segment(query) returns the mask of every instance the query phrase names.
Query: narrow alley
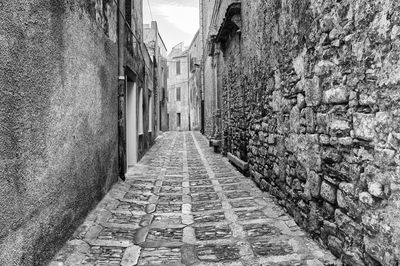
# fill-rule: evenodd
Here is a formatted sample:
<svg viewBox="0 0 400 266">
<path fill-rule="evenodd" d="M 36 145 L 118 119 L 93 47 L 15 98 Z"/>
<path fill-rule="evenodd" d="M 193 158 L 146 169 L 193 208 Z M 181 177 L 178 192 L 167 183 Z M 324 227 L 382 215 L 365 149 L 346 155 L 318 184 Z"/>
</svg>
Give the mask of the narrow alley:
<svg viewBox="0 0 400 266">
<path fill-rule="evenodd" d="M 400 266 L 400 0 L 145 0 L 0 0 L 0 266 L 159 265 L 287 265 Z"/>
<path fill-rule="evenodd" d="M 139 163 L 128 171 L 126 182 L 117 183 L 86 219 L 62 249 L 58 252 L 50 266 L 75 265 L 268 265 L 339 265 L 333 255 L 322 249 L 299 228 L 291 217 L 286 214 L 273 200 L 269 194 L 259 190 L 252 181 L 239 173 L 223 156 L 213 153 L 205 137 L 197 132 L 168 132 L 158 139 L 156 143 Z"/>
</svg>

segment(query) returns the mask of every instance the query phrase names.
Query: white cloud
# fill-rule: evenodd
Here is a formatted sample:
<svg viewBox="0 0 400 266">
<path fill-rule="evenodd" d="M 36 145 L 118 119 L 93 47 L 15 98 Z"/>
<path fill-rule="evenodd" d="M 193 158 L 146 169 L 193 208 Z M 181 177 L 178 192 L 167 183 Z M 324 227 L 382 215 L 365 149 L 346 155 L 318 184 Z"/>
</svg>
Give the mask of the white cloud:
<svg viewBox="0 0 400 266">
<path fill-rule="evenodd" d="M 168 5 L 181 6 L 194 7 L 198 7 L 199 5 L 199 0 L 150 0 L 148 1 L 152 4 L 160 5 L 164 4 Z"/>
<path fill-rule="evenodd" d="M 144 23 L 148 24 L 152 20 L 156 20 L 162 37 L 168 49 L 183 41 L 188 46 L 192 40 L 196 32 L 199 28 L 199 4 L 198 0 L 149 0 L 149 2 L 145 1 L 143 3 L 143 9 Z M 151 17 L 150 10 L 148 3 L 151 5 L 152 15 Z"/>
<path fill-rule="evenodd" d="M 163 5 L 156 6 L 156 12 L 161 16 L 165 17 L 165 19 L 183 32 L 194 35 L 198 29 L 199 25 L 199 12 L 198 8 L 178 5 L 167 5 L 163 4 Z"/>
</svg>

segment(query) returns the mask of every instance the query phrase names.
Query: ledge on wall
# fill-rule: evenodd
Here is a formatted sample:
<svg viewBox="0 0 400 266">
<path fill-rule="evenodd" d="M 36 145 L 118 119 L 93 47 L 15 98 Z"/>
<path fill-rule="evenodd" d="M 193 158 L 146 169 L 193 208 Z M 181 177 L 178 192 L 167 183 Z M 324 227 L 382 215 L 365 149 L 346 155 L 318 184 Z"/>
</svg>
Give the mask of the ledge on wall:
<svg viewBox="0 0 400 266">
<path fill-rule="evenodd" d="M 234 165 L 241 170 L 241 172 L 245 174 L 246 175 L 248 174 L 248 170 L 249 168 L 248 163 L 242 160 L 231 153 L 228 152 L 227 155 L 228 160 Z"/>
</svg>

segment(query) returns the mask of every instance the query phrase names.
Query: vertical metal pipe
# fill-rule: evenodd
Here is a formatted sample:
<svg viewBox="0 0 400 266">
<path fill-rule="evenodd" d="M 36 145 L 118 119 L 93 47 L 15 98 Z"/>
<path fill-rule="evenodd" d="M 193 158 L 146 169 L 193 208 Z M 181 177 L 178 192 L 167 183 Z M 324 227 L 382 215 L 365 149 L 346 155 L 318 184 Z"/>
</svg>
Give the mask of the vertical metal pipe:
<svg viewBox="0 0 400 266">
<path fill-rule="evenodd" d="M 127 169 L 126 146 L 126 82 L 125 73 L 124 64 L 125 66 L 124 57 L 125 35 L 125 0 L 118 0 L 118 10 L 119 8 L 118 17 L 118 142 L 119 164 L 119 177 L 123 180 L 125 180 L 125 174 Z"/>
<path fill-rule="evenodd" d="M 206 62 L 205 57 L 206 53 L 205 48 L 205 34 L 204 29 L 205 31 L 204 20 L 204 0 L 200 0 L 200 18 L 201 38 L 202 47 L 201 66 L 201 117 L 201 132 L 204 136 L 205 132 L 205 109 L 204 111 L 205 105 L 205 64 Z"/>
<path fill-rule="evenodd" d="M 191 105 L 190 101 L 191 97 L 190 78 L 190 50 L 188 50 L 187 61 L 186 66 L 187 64 L 186 70 L 187 68 L 187 77 L 188 95 L 188 111 L 189 109 L 188 116 L 188 124 L 189 122 L 188 128 L 190 132 L 191 130 Z"/>
</svg>

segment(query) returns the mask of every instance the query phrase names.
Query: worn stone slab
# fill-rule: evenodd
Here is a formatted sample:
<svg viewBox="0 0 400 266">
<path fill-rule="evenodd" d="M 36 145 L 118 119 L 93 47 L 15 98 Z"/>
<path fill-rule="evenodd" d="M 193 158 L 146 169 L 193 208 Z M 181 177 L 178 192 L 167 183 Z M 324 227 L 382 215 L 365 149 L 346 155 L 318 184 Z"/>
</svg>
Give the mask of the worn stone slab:
<svg viewBox="0 0 400 266">
<path fill-rule="evenodd" d="M 221 225 L 219 226 L 203 226 L 195 227 L 195 233 L 196 239 L 201 240 L 199 241 L 206 240 L 212 240 L 229 238 L 232 236 L 232 232 L 228 225 Z"/>
<path fill-rule="evenodd" d="M 155 265 L 153 266 L 160 265 L 180 265 L 182 260 L 181 249 L 180 247 L 173 248 L 163 247 L 153 248 L 147 247 L 149 248 L 143 248 L 141 254 L 140 258 L 138 262 L 138 265 Z"/>
<path fill-rule="evenodd" d="M 193 202 L 191 208 L 192 212 L 198 212 L 211 211 L 220 210 L 222 209 L 222 205 L 220 201 L 207 201 L 203 202 Z"/>
<path fill-rule="evenodd" d="M 240 259 L 241 256 L 240 251 L 238 247 L 234 245 L 201 245 L 195 247 L 197 256 L 200 261 L 209 262 L 225 262 L 234 261 Z"/>
<path fill-rule="evenodd" d="M 141 248 L 142 247 L 136 246 L 129 246 L 125 251 L 121 261 L 121 266 L 132 266 L 137 265 L 139 259 Z"/>
<path fill-rule="evenodd" d="M 86 241 L 92 246 L 103 246 L 120 247 L 128 247 L 132 245 L 133 243 L 132 241 L 124 240 L 88 240 L 90 241 Z"/>
</svg>

